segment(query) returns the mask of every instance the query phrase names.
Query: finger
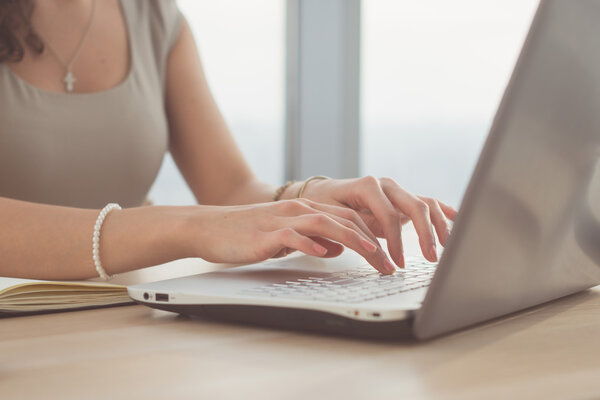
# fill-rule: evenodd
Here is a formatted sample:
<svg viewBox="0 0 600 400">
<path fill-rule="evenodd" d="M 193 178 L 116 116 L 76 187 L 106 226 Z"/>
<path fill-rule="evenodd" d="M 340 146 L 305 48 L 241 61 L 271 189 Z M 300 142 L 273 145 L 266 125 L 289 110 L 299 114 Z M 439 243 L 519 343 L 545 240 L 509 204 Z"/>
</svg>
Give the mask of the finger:
<svg viewBox="0 0 600 400">
<path fill-rule="evenodd" d="M 444 247 L 450 232 L 450 228 L 447 220 L 441 208 L 436 199 L 428 198 L 419 196 L 420 199 L 424 201 L 428 204 L 430 213 L 430 217 L 437 234 L 439 241 Z"/>
<path fill-rule="evenodd" d="M 374 234 L 360 217 L 357 212 L 350 208 L 331 205 L 309 201 L 308 206 L 319 211 L 324 212 L 332 216 L 338 217 L 338 222 L 344 220 L 349 221 L 353 224 L 352 229 L 358 229 L 377 246 L 380 247 L 378 240 Z"/>
<path fill-rule="evenodd" d="M 431 220 L 429 207 L 426 203 L 402 188 L 392 180 L 383 180 L 382 184 L 383 190 L 395 206 L 411 218 L 416 231 L 419 237 L 419 241 L 422 252 L 426 259 L 433 262 L 437 261 L 437 257 L 436 242 Z"/>
<path fill-rule="evenodd" d="M 318 243 L 327 249 L 327 252 L 324 257 L 329 258 L 337 257 L 344 252 L 344 246 L 340 244 L 326 239 L 321 237 L 311 237 L 311 239 Z"/>
<path fill-rule="evenodd" d="M 375 237 L 375 243 L 377 243 L 377 247 L 376 251 L 369 256 L 365 256 L 365 258 L 369 263 L 373 265 L 377 264 L 379 259 L 387 259 L 387 255 L 381 247 L 379 243 Z M 335 221 L 347 227 L 364 235 L 360 229 L 351 221 L 342 218 L 332 214 L 325 214 Z M 365 247 L 369 253 L 371 252 L 371 248 L 366 246 Z M 368 236 L 364 236 L 364 240 L 368 240 Z"/>
<path fill-rule="evenodd" d="M 361 203 L 365 204 L 369 211 L 373 214 L 380 224 L 387 242 L 388 248 L 390 255 L 394 261 L 400 268 L 404 267 L 403 245 L 401 235 L 401 225 L 398 213 L 384 192 L 379 183 L 374 177 L 367 177 L 361 179 L 361 185 L 358 192 L 356 193 Z"/>
<path fill-rule="evenodd" d="M 321 257 L 327 254 L 327 249 L 315 241 L 308 237 L 297 232 L 291 228 L 284 228 L 269 233 L 266 240 L 268 251 L 270 250 L 271 254 L 268 258 L 270 258 L 282 255 L 282 251 L 287 252 L 286 248 L 295 249 L 300 251 L 308 255 Z"/>
<path fill-rule="evenodd" d="M 384 233 L 380 223 L 376 218 L 369 210 L 363 210 L 358 213 L 360 217 L 374 234 L 376 237 L 380 238 L 385 237 L 385 233 Z"/>
<path fill-rule="evenodd" d="M 269 258 L 280 258 L 284 257 L 288 255 L 288 248 L 283 248 L 273 256 Z"/>
<path fill-rule="evenodd" d="M 287 207 L 280 211 L 281 212 L 293 215 L 298 215 L 324 213 L 338 222 L 348 227 L 361 233 L 367 241 L 369 241 L 374 245 L 381 249 L 380 243 L 364 222 L 352 208 L 337 206 L 320 203 L 305 199 L 288 201 Z M 369 250 L 372 247 L 368 246 Z"/>
<path fill-rule="evenodd" d="M 284 257 L 295 252 L 296 250 L 292 248 L 287 247 L 282 250 L 282 257 Z"/>
<path fill-rule="evenodd" d="M 291 218 L 290 226 L 303 235 L 312 236 L 320 236 L 337 242 L 357 252 L 379 271 L 386 274 L 394 273 L 395 269 L 384 253 L 376 246 L 362 236 L 359 232 L 339 223 L 329 216 L 325 214 L 311 214 Z"/>
<path fill-rule="evenodd" d="M 457 210 L 450 206 L 438 200 L 437 201 L 440 207 L 446 216 L 448 218 L 453 221 L 454 221 L 455 218 L 457 213 Z"/>
<path fill-rule="evenodd" d="M 278 207 L 279 209 L 277 215 L 284 216 L 294 216 L 306 214 L 325 213 L 330 216 L 337 216 L 340 223 L 341 219 L 348 220 L 354 223 L 353 229 L 359 229 L 364 235 L 367 240 L 370 240 L 375 246 L 381 247 L 375 236 L 354 210 L 350 208 L 325 204 L 316 202 L 306 199 L 296 199 L 282 202 L 283 206 Z"/>
</svg>

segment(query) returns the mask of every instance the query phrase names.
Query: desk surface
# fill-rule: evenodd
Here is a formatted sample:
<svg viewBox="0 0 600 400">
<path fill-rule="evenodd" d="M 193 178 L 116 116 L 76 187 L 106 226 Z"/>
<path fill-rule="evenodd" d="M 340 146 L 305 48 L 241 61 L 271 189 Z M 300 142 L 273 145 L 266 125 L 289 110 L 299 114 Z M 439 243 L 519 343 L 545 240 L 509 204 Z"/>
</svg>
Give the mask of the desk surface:
<svg viewBox="0 0 600 400">
<path fill-rule="evenodd" d="M 600 398 L 600 287 L 498 321 L 424 343 L 381 343 L 203 321 L 137 306 L 133 306 L 4 319 L 0 320 L 0 397 L 4 399 L 46 398 L 77 399 L 197 399 L 242 398 L 289 399 L 336 398 L 360 399 L 383 398 L 405 399 L 432 398 L 448 399 L 531 398 L 589 399 Z M 173 270 L 178 274 L 217 267 L 196 260 L 179 262 Z"/>
</svg>

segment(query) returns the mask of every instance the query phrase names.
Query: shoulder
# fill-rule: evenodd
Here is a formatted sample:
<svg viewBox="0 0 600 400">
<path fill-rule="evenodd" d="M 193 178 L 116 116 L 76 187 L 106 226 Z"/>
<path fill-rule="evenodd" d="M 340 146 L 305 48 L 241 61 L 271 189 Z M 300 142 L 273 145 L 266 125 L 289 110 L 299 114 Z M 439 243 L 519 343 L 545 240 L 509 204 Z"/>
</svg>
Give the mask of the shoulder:
<svg viewBox="0 0 600 400">
<path fill-rule="evenodd" d="M 156 39 L 161 39 L 171 46 L 180 29 L 182 16 L 175 0 L 122 0 L 124 6 L 129 7 L 137 19 L 147 23 L 152 35 Z"/>
<path fill-rule="evenodd" d="M 152 22 L 157 28 L 167 32 L 180 25 L 181 14 L 175 0 L 143 0 L 147 5 Z"/>
<path fill-rule="evenodd" d="M 181 32 L 183 17 L 175 0 L 120 0 L 130 26 L 131 38 L 134 55 L 139 61 L 136 67 L 150 72 L 144 76 L 157 76 L 163 88 L 166 80 L 167 62 L 169 55 Z"/>
</svg>

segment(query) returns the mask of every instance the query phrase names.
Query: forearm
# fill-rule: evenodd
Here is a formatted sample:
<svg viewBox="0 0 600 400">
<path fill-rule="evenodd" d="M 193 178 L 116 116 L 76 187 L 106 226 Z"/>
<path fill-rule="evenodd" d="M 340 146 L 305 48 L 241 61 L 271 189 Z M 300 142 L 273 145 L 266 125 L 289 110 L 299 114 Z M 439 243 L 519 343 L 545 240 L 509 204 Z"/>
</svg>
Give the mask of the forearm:
<svg viewBox="0 0 600 400">
<path fill-rule="evenodd" d="M 41 279 L 84 279 L 98 276 L 92 258 L 92 239 L 93 229 L 99 210 L 82 209 L 38 204 L 8 199 L 0 197 L 0 275 L 4 276 Z M 185 207 L 140 207 L 111 212 L 106 218 L 101 230 L 100 247 L 100 255 L 102 263 L 108 274 L 115 274 L 190 256 L 185 239 L 189 210 Z"/>
</svg>

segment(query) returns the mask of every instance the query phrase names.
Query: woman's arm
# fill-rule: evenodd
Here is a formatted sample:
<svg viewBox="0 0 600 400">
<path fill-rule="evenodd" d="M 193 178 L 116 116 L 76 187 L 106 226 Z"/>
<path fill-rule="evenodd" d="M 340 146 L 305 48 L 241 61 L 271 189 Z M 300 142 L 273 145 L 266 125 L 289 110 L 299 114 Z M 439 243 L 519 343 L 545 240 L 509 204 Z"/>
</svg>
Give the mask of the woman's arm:
<svg viewBox="0 0 600 400">
<path fill-rule="evenodd" d="M 383 273 L 393 273 L 393 266 L 357 214 L 340 207 L 322 205 L 306 200 L 295 200 L 240 206 L 137 207 L 109 213 L 101 229 L 100 244 L 100 258 L 107 273 L 111 275 L 187 257 L 199 257 L 211 262 L 234 263 L 249 263 L 285 255 L 295 250 L 318 257 L 332 257 L 340 254 L 344 246 L 355 250 Z M 84 279 L 98 276 L 92 258 L 92 242 L 93 230 L 99 210 L 81 209 L 32 203 L 4 198 L 0 198 L 0 276 L 40 279 Z"/>
<path fill-rule="evenodd" d="M 92 238 L 94 225 L 100 210 L 82 209 L 32 203 L 4 198 L 0 198 L 0 276 L 40 279 L 84 279 L 98 276 L 92 258 Z M 103 224 L 100 241 L 101 260 L 108 274 L 116 274 L 189 256 L 191 252 L 184 235 L 191 233 L 188 224 L 191 207 L 142 207 L 110 212 Z"/>
<path fill-rule="evenodd" d="M 212 96 L 205 77 L 192 33 L 185 19 L 179 37 L 171 52 L 168 61 L 166 104 L 170 128 L 170 149 L 175 161 L 199 203 L 221 205 L 258 203 L 270 201 L 276 188 L 258 181 L 255 177 L 236 144 Z"/>
</svg>

